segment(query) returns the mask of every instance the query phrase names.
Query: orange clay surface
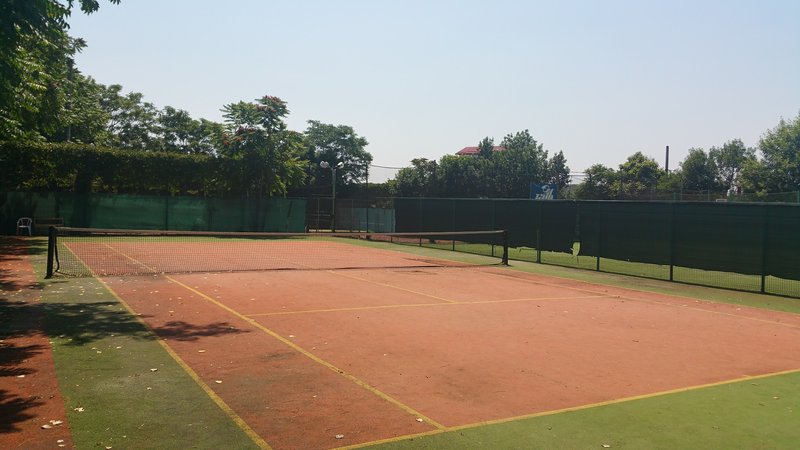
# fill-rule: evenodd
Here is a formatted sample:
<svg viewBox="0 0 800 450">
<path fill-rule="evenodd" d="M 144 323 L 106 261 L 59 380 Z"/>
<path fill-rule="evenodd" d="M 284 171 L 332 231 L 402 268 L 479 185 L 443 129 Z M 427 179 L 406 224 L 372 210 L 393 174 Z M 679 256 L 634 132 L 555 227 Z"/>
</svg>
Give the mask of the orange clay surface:
<svg viewBox="0 0 800 450">
<path fill-rule="evenodd" d="M 487 267 L 483 268 L 454 268 L 279 271 L 142 276 L 103 278 L 108 287 L 136 311 L 228 406 L 274 448 L 326 448 L 351 445 L 418 433 L 779 372 L 800 368 L 800 316 L 796 315 L 617 288 Z"/>
<path fill-rule="evenodd" d="M 0 449 L 46 449 L 73 448 L 63 400 L 58 389 L 51 346 L 43 328 L 44 314 L 41 309 L 35 275 L 28 256 L 28 245 L 21 239 L 2 237 L 0 243 L 3 247 L 0 257 L 0 317 L 3 322 L 0 334 Z M 43 424 L 51 427 L 42 428 Z"/>
</svg>

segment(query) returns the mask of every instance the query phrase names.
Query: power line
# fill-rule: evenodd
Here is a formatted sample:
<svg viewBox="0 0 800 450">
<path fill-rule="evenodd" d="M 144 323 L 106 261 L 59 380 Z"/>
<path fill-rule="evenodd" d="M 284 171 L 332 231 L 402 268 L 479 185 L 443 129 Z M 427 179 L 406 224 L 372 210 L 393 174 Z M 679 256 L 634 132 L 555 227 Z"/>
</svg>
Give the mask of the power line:
<svg viewBox="0 0 800 450">
<path fill-rule="evenodd" d="M 370 167 L 373 167 L 387 169 L 400 170 L 406 167 L 400 167 L 386 166 L 374 164 L 370 163 Z"/>
</svg>

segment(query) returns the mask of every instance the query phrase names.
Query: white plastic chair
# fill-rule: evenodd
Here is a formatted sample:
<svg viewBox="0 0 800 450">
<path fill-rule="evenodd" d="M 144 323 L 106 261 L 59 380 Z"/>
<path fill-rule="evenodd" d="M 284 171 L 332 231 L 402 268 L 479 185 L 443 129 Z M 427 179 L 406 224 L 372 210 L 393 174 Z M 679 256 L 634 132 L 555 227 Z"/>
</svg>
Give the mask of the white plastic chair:
<svg viewBox="0 0 800 450">
<path fill-rule="evenodd" d="M 28 235 L 32 237 L 32 232 L 33 220 L 28 217 L 23 217 L 18 219 L 17 224 L 16 234 L 19 235 L 20 233 L 20 229 L 27 229 Z"/>
</svg>

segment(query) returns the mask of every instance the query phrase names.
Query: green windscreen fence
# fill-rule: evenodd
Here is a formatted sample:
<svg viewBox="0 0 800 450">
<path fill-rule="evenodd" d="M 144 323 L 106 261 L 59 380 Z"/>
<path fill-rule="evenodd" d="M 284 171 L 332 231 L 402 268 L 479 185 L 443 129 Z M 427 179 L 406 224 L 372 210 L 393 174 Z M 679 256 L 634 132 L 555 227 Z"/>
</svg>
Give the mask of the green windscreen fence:
<svg viewBox="0 0 800 450">
<path fill-rule="evenodd" d="M 577 201 L 546 201 L 491 199 L 406 199 L 394 199 L 396 231 L 456 231 L 500 229 L 508 230 L 510 257 L 531 260 L 530 253 L 519 249 L 536 249 L 542 262 L 678 281 L 800 297 L 800 206 L 781 204 Z"/>
<path fill-rule="evenodd" d="M 3 234 L 15 234 L 17 217 L 32 217 L 34 221 L 57 218 L 62 219 L 65 226 L 88 228 L 152 230 L 209 231 L 249 231 L 302 232 L 305 228 L 305 200 L 276 198 L 258 199 L 226 199 L 167 196 L 54 193 L 7 192 L 0 194 L 0 220 Z"/>
<path fill-rule="evenodd" d="M 674 265 L 706 270 L 760 275 L 764 269 L 763 264 L 763 256 L 765 249 L 765 215 L 769 207 L 765 205 L 720 204 L 706 203 L 695 204 L 686 203 L 677 205 L 674 217 L 675 225 L 675 242 Z"/>
<path fill-rule="evenodd" d="M 671 223 L 672 205 L 661 203 L 623 203 L 601 202 L 580 202 L 579 208 L 581 255 L 600 257 L 618 260 L 657 264 L 670 264 L 671 234 L 672 230 Z"/>
</svg>

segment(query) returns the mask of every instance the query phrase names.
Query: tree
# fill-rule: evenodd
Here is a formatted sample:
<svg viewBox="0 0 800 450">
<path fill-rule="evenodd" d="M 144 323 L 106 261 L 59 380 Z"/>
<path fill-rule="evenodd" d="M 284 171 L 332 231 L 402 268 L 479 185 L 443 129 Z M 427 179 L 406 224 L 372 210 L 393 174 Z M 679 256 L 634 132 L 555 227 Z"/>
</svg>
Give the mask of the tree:
<svg viewBox="0 0 800 450">
<path fill-rule="evenodd" d="M 160 148 L 166 151 L 187 154 L 215 154 L 215 147 L 222 130 L 221 124 L 204 119 L 196 120 L 192 118 L 187 111 L 176 109 L 167 105 L 158 115 L 157 120 L 158 130 L 160 134 Z"/>
<path fill-rule="evenodd" d="M 65 92 L 68 101 L 64 104 L 63 121 L 57 135 L 47 137 L 49 141 L 62 142 L 62 141 L 87 144 L 106 143 L 109 139 L 107 125 L 111 115 L 103 108 L 101 103 L 105 89 L 103 85 L 98 83 L 90 77 L 85 76 L 76 70 L 66 87 Z"/>
<path fill-rule="evenodd" d="M 253 103 L 243 102 L 225 105 L 222 110 L 226 121 L 221 150 L 223 156 L 239 162 L 236 166 L 242 171 L 237 177 L 240 184 L 240 189 L 245 195 L 262 197 L 285 193 L 288 188 L 300 184 L 305 178 L 304 168 L 309 164 L 301 158 L 304 148 L 304 139 L 302 134 L 288 130 L 283 120 L 288 113 L 286 103 L 276 96 L 264 96 Z"/>
<path fill-rule="evenodd" d="M 547 182 L 551 184 L 556 184 L 558 188 L 558 192 L 563 192 L 570 182 L 570 170 L 566 163 L 566 159 L 563 154 L 563 151 L 560 151 L 551 157 L 547 164 Z"/>
<path fill-rule="evenodd" d="M 158 124 L 158 109 L 151 103 L 143 101 L 143 93 L 131 92 L 125 95 L 121 95 L 122 85 L 109 85 L 105 90 L 101 99 L 101 105 L 110 117 L 107 124 L 108 140 L 102 144 L 113 147 L 134 149 L 151 150 L 161 148 L 158 144 L 158 136 L 160 132 Z"/>
<path fill-rule="evenodd" d="M 336 185 L 346 188 L 362 181 L 367 177 L 369 165 L 372 160 L 372 155 L 363 148 L 369 144 L 366 139 L 356 134 L 351 126 L 326 124 L 310 119 L 308 128 L 305 132 L 306 152 L 306 159 L 310 161 L 309 174 L 313 184 L 330 186 L 331 170 L 321 168 L 319 164 L 324 161 L 334 167 L 341 163 L 342 167 L 336 170 Z"/>
<path fill-rule="evenodd" d="M 429 160 L 425 158 L 416 158 L 411 161 L 411 166 L 399 170 L 394 179 L 389 180 L 390 191 L 392 195 L 400 197 L 417 197 L 436 196 L 438 192 L 437 167 L 437 162 L 434 160 Z"/>
<path fill-rule="evenodd" d="M 721 147 L 712 147 L 709 152 L 710 159 L 715 163 L 717 171 L 717 180 L 723 190 L 729 191 L 734 187 L 739 176 L 746 161 L 755 159 L 755 150 L 751 148 L 747 148 L 740 139 L 734 139 L 727 142 Z"/>
<path fill-rule="evenodd" d="M 543 144 L 537 142 L 527 130 L 506 135 L 501 143 L 505 150 L 501 152 L 497 152 L 494 159 L 496 163 L 494 179 L 496 187 L 496 196 L 510 198 L 525 198 L 529 196 L 531 183 L 542 183 L 548 179 L 547 166 L 547 152 L 543 148 Z"/>
<path fill-rule="evenodd" d="M 692 191 L 713 190 L 718 190 L 717 178 L 718 172 L 715 161 L 702 149 L 696 148 L 691 148 L 687 156 L 681 164 L 681 169 L 683 185 L 683 189 Z"/>
<path fill-rule="evenodd" d="M 617 178 L 616 171 L 601 164 L 594 164 L 586 170 L 586 179 L 578 187 L 576 191 L 576 197 L 580 199 L 589 200 L 606 200 L 614 197 L 612 190 Z"/>
<path fill-rule="evenodd" d="M 763 156 L 763 163 L 769 175 L 763 188 L 770 192 L 800 191 L 800 114 L 795 118 L 788 121 L 782 118 L 778 125 L 773 129 L 767 131 L 759 142 L 759 149 Z"/>
<path fill-rule="evenodd" d="M 664 172 L 653 158 L 646 157 L 641 152 L 637 152 L 627 158 L 624 163 L 620 164 L 615 183 L 612 188 L 612 193 L 615 193 L 617 198 L 636 198 L 654 189 Z"/>
<path fill-rule="evenodd" d="M 483 197 L 494 197 L 496 190 L 495 184 L 497 180 L 495 169 L 497 153 L 490 159 L 472 156 L 465 156 L 447 155 L 441 158 L 436 174 L 440 188 L 439 194 L 443 197 L 468 198 Z"/>
<path fill-rule="evenodd" d="M 480 157 L 487 158 L 491 158 L 494 152 L 494 139 L 486 137 L 479 142 L 478 147 L 478 153 Z"/>
<path fill-rule="evenodd" d="M 74 54 L 85 45 L 82 41 L 70 38 L 66 31 L 68 27 L 66 20 L 76 2 L 69 0 L 66 5 L 56 0 L 5 0 L 0 3 L 0 139 L 39 139 L 45 134 L 54 134 L 59 121 L 58 115 L 63 97 L 60 88 L 69 75 Z M 99 8 L 98 0 L 78 0 L 81 10 L 88 15 Z M 119 3 L 119 0 L 108 0 L 112 3 Z"/>
</svg>

